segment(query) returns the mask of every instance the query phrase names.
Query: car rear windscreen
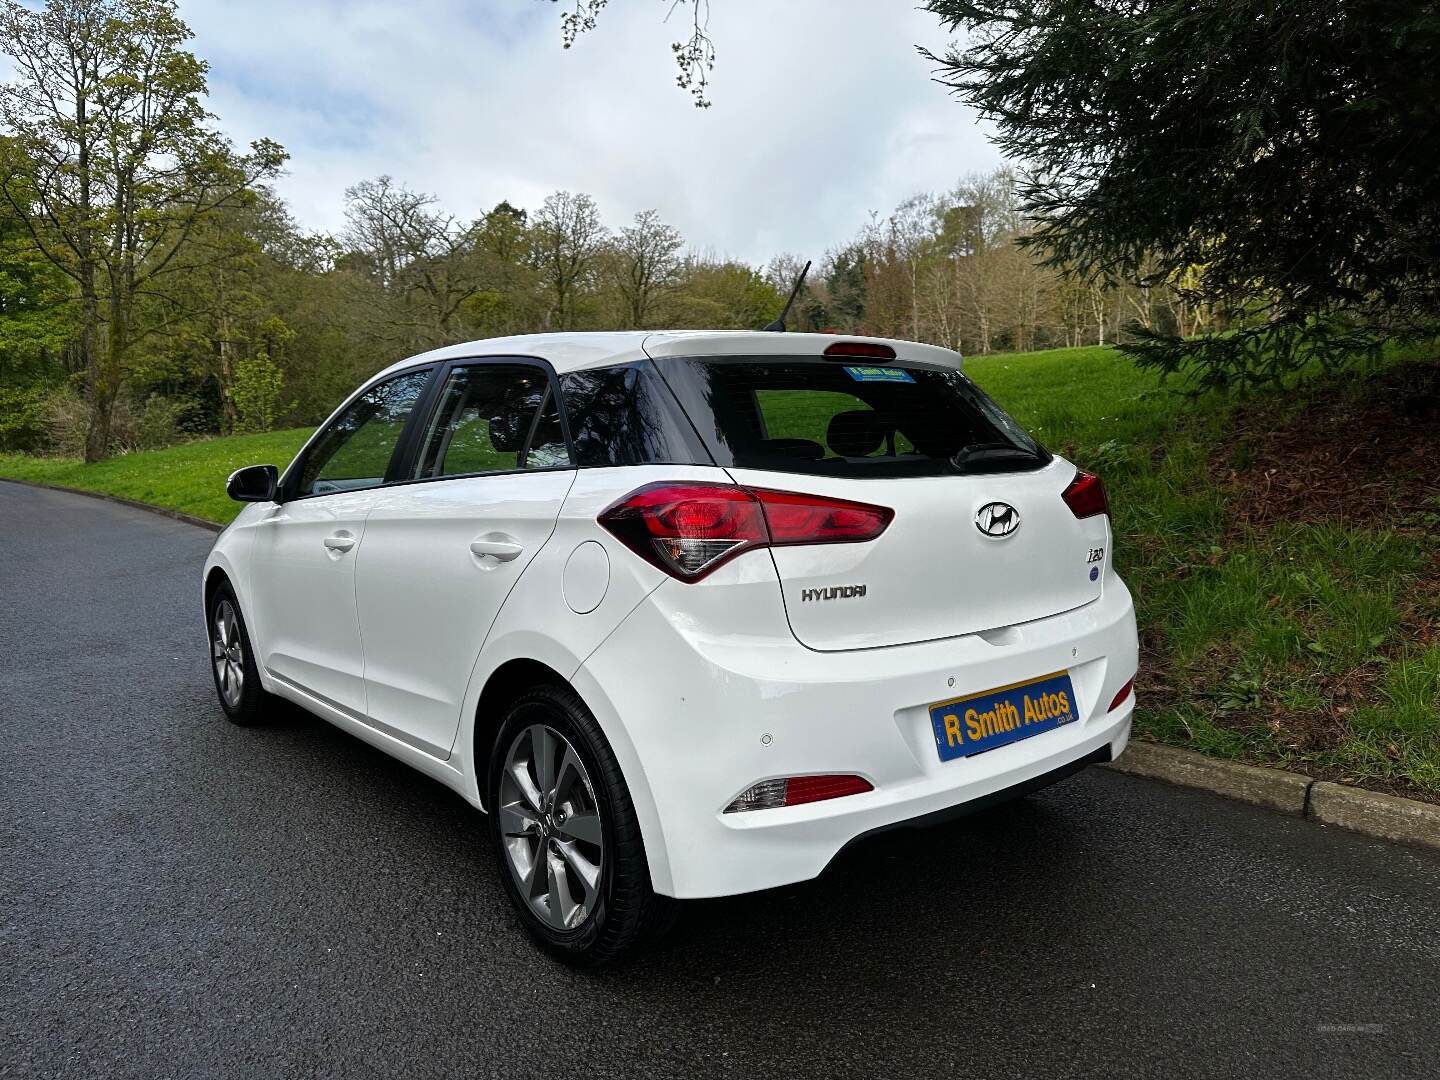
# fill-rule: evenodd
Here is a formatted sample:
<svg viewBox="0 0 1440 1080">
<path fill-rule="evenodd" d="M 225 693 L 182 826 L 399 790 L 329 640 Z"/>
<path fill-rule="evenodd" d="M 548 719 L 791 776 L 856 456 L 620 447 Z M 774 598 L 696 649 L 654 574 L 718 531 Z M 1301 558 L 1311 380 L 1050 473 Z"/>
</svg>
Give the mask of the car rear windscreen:
<svg viewBox="0 0 1440 1080">
<path fill-rule="evenodd" d="M 1049 454 L 959 371 L 903 363 L 880 366 L 841 363 L 823 359 L 754 357 L 677 360 L 658 365 L 720 465 L 835 476 L 914 476 L 1030 470 L 1049 462 Z"/>
</svg>

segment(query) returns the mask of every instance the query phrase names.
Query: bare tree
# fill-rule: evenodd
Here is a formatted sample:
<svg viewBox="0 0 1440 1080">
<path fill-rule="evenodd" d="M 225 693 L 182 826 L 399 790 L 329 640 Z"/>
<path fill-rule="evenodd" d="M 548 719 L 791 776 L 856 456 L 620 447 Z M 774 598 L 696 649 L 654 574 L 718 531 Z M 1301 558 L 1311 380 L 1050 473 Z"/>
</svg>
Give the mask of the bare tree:
<svg viewBox="0 0 1440 1080">
<path fill-rule="evenodd" d="M 632 225 L 624 227 L 612 243 L 607 260 L 608 275 L 621 297 L 627 328 L 647 329 L 659 301 L 676 286 L 681 262 L 680 253 L 684 241 L 677 229 L 662 222 L 656 210 L 637 211 Z"/>
<path fill-rule="evenodd" d="M 599 253 L 606 237 L 606 230 L 600 221 L 596 205 L 589 195 L 559 191 L 548 196 L 534 218 L 532 233 L 532 253 L 550 294 L 551 310 L 548 321 L 554 328 L 566 330 L 575 328 L 577 292 L 593 277 Z"/>
<path fill-rule="evenodd" d="M 377 283 L 397 301 L 398 324 L 405 337 L 404 345 L 437 345 L 452 339 L 461 305 L 479 290 L 481 271 L 475 255 L 475 229 L 458 222 L 454 216 L 435 210 L 435 196 L 411 191 L 386 174 L 346 189 L 346 229 L 342 238 Z"/>
</svg>

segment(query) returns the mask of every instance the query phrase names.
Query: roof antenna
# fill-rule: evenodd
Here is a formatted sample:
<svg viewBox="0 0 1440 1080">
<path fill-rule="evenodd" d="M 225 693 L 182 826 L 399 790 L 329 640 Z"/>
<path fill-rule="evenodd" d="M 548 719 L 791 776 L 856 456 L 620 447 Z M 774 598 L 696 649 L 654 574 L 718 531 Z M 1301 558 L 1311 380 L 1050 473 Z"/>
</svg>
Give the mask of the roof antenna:
<svg viewBox="0 0 1440 1080">
<path fill-rule="evenodd" d="M 803 285 L 811 265 L 811 261 L 807 260 L 798 277 L 787 301 L 779 316 L 772 322 L 764 328 L 764 332 L 786 332 L 785 321 L 800 290 Z"/>
</svg>

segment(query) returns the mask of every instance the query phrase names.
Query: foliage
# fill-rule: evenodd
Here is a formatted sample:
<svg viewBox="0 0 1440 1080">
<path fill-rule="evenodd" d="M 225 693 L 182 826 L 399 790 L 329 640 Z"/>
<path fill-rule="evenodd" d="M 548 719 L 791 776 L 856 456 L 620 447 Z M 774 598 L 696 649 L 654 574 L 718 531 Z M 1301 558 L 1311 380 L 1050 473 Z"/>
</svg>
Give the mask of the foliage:
<svg viewBox="0 0 1440 1080">
<path fill-rule="evenodd" d="M 285 155 L 275 143 L 257 142 L 249 155 L 236 156 L 221 133 L 206 123 L 206 65 L 181 47 L 191 32 L 178 17 L 173 0 L 52 0 L 39 12 L 7 0 L 0 15 L 0 46 L 15 60 L 14 80 L 0 87 L 0 115 L 10 136 L 0 148 L 0 197 L 24 228 L 33 249 L 72 282 L 78 304 L 78 340 L 91 416 L 85 455 L 93 461 L 109 452 L 112 410 L 129 373 L 134 346 L 167 325 L 176 304 L 166 284 L 181 272 L 218 257 L 193 241 L 196 225 L 240 198 L 255 181 L 278 171 Z"/>
<path fill-rule="evenodd" d="M 240 432 L 262 432 L 270 430 L 274 426 L 284 382 L 284 375 L 279 366 L 265 352 L 236 362 L 234 396 L 239 421 L 237 427 Z"/>
<path fill-rule="evenodd" d="M 1382 336 L 1433 328 L 1440 313 L 1440 175 L 1427 148 L 1440 122 L 1440 16 L 1433 6 L 1394 0 L 1307 0 L 1279 5 L 1263 0 L 1198 5 L 1177 0 L 931 0 L 925 5 L 964 40 L 938 61 L 944 82 L 997 124 L 999 147 L 1013 159 L 1037 163 L 1021 190 L 1024 209 L 1040 222 L 1026 242 L 1045 250 L 1050 266 L 1077 268 L 1081 276 L 1173 285 L 1248 327 L 1239 340 L 1209 337 L 1199 347 L 1180 347 L 1175 335 L 1145 335 L 1134 351 L 1162 371 L 1194 366 L 1198 387 L 1282 379 L 1304 364 L 1314 348 L 1332 349 L 1348 342 L 1370 349 Z"/>
<path fill-rule="evenodd" d="M 710 103 L 706 95 L 710 73 L 714 66 L 716 51 L 708 30 L 710 11 L 710 0 L 667 0 L 670 13 L 688 3 L 691 11 L 691 33 L 688 39 L 673 43 L 671 47 L 678 69 L 676 80 L 678 88 L 689 92 L 696 108 L 708 108 Z M 564 0 L 567 8 L 561 12 L 562 47 L 570 49 L 580 36 L 595 29 L 601 11 L 607 6 L 608 0 Z"/>
</svg>

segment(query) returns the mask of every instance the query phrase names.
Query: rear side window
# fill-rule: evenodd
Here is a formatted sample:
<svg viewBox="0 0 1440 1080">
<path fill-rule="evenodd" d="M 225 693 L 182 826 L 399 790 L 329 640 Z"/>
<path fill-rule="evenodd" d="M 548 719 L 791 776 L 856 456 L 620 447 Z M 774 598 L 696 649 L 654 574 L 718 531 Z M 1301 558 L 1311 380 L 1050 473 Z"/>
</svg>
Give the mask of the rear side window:
<svg viewBox="0 0 1440 1080">
<path fill-rule="evenodd" d="M 475 364 L 455 367 L 446 378 L 430 421 L 421 438 L 413 477 L 418 479 L 565 466 L 570 464 L 546 372 L 529 365 Z"/>
<path fill-rule="evenodd" d="M 650 360 L 612 367 L 578 371 L 560 377 L 561 391 L 577 466 L 594 467 L 652 464 L 713 464 L 709 454 Z"/>
<path fill-rule="evenodd" d="M 704 435 L 718 465 L 837 476 L 913 476 L 1027 470 L 1047 463 L 1050 455 L 959 371 L 904 365 L 878 367 L 787 357 L 783 358 L 685 359 L 668 364 L 663 370 L 689 416 Z"/>
</svg>

